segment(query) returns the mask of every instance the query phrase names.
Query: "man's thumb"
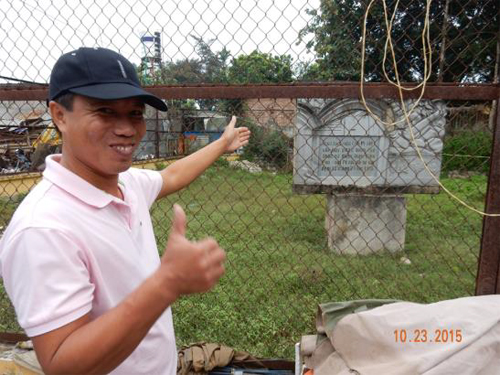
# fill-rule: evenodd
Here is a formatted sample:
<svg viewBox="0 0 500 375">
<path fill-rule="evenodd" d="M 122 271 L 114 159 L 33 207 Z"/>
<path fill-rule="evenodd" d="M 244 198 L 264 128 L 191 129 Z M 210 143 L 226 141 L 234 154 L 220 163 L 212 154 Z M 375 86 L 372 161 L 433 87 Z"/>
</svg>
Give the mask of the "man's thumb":
<svg viewBox="0 0 500 375">
<path fill-rule="evenodd" d="M 174 204 L 173 208 L 173 212 L 172 229 L 171 233 L 175 232 L 183 236 L 185 236 L 186 230 L 186 216 L 184 211 L 180 205 L 176 204 Z"/>
<path fill-rule="evenodd" d="M 237 120 L 237 117 L 233 115 L 230 122 L 227 126 L 227 128 L 234 128 Z"/>
</svg>

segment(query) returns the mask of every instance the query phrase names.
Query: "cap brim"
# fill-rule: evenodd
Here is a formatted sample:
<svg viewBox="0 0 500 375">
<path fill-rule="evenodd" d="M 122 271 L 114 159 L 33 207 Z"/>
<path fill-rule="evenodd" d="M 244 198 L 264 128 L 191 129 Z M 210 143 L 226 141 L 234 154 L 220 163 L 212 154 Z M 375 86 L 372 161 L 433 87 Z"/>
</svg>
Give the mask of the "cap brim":
<svg viewBox="0 0 500 375">
<path fill-rule="evenodd" d="M 167 105 L 161 99 L 139 87 L 130 84 L 122 83 L 101 83 L 103 84 L 98 84 L 80 87 L 72 88 L 68 90 L 70 92 L 92 98 L 106 100 L 114 100 L 131 98 L 136 97 L 141 99 L 145 103 L 161 111 L 167 111 Z"/>
</svg>

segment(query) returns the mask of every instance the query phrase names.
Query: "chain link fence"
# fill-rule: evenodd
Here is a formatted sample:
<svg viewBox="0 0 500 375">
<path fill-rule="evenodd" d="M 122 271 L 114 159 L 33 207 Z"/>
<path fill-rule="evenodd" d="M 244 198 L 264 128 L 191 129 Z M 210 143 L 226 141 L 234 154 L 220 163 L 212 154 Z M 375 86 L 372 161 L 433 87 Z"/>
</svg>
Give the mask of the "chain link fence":
<svg viewBox="0 0 500 375">
<path fill-rule="evenodd" d="M 165 114 L 148 109 L 146 135 L 135 157 L 137 167 L 159 169 L 219 138 L 231 115 L 238 115 L 238 125 L 252 129 L 252 140 L 244 149 L 220 159 L 189 187 L 156 203 L 151 211 L 160 253 L 169 233 L 172 205 L 179 202 L 188 214 L 188 238 L 215 237 L 227 252 L 227 272 L 212 292 L 180 299 L 173 307 L 178 345 L 199 341 L 215 341 L 262 356 L 293 357 L 293 347 L 302 335 L 313 332 L 317 303 L 365 298 L 393 298 L 424 303 L 474 294 L 483 220 L 446 194 L 425 168 L 424 163 L 446 188 L 477 209 L 484 210 L 497 106 L 493 100 L 466 100 L 462 97 L 422 99 L 410 115 L 411 133 L 399 102 L 390 98 L 367 98 L 367 106 L 380 120 L 369 115 L 363 103 L 348 93 L 334 97 L 264 96 L 258 92 L 260 85 L 273 85 L 278 94 L 285 84 L 330 83 L 360 80 L 363 18 L 369 2 L 349 1 L 220 2 L 216 1 L 107 1 L 80 3 L 0 0 L 1 71 L 0 92 L 0 227 L 4 230 L 18 204 L 40 177 L 46 155 L 60 151 L 61 144 L 42 97 L 32 101 L 31 90 L 45 90 L 51 68 L 60 54 L 82 46 L 104 46 L 121 52 L 135 64 L 143 83 L 152 89 L 194 87 L 196 93 L 168 99 L 169 111 Z M 428 82 L 456 84 L 498 83 L 499 45 L 499 6 L 496 0 L 449 2 L 432 2 L 429 11 L 429 31 L 433 55 Z M 402 82 L 419 82 L 425 77 L 421 32 L 425 19 L 425 1 L 401 1 L 394 18 L 392 37 Z M 383 5 L 375 3 L 367 21 L 365 79 L 370 82 L 383 82 L 383 51 L 386 40 Z M 7 332 L 21 332 L 7 296 L 3 292 L 0 299 L 0 330 Z M 248 92 L 244 96 L 224 95 L 225 89 L 237 84 Z M 390 63 L 385 63 L 388 77 L 396 79 Z M 209 95 L 197 96 L 196 88 L 208 89 Z M 390 18 L 396 2 L 387 0 Z M 3 99 L 17 92 L 17 100 Z"/>
</svg>

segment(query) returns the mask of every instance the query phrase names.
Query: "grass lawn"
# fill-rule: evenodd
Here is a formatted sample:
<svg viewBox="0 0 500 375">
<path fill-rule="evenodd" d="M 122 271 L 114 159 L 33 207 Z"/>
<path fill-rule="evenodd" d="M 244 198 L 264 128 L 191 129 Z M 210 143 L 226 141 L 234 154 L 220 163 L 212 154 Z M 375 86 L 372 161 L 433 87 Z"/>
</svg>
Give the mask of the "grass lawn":
<svg viewBox="0 0 500 375">
<path fill-rule="evenodd" d="M 315 332 L 314 320 L 318 303 L 365 298 L 393 298 L 421 302 L 427 302 L 473 295 L 482 224 L 482 218 L 460 206 L 443 193 L 436 195 L 407 195 L 408 213 L 405 252 L 396 254 L 386 253 L 360 257 L 335 255 L 328 249 L 324 227 L 326 200 L 325 195 L 294 195 L 291 188 L 292 176 L 265 172 L 257 175 L 219 166 L 210 169 L 187 189 L 166 199 L 153 209 L 159 248 L 165 244 L 171 218 L 171 207 L 176 201 L 183 206 L 188 217 L 188 237 L 195 239 L 211 236 L 216 238 L 228 253 L 227 270 L 219 285 L 211 293 L 183 298 L 174 305 L 174 321 L 179 345 L 199 341 L 215 341 L 259 355 L 271 357 L 293 357 L 293 345 L 303 335 Z M 444 185 L 476 207 L 483 208 L 486 183 L 485 176 L 475 176 L 468 180 L 443 180 Z M 400 260 L 404 256 L 411 260 L 411 265 L 403 264 Z"/>
<path fill-rule="evenodd" d="M 482 224 L 482 218 L 460 206 L 443 193 L 436 195 L 407 195 L 408 212 L 405 251 L 397 254 L 383 253 L 360 257 L 335 255 L 328 249 L 324 227 L 326 200 L 325 195 L 294 195 L 291 187 L 292 175 L 266 172 L 255 174 L 233 169 L 220 163 L 210 169 L 187 189 L 156 204 L 152 212 L 159 249 L 163 249 L 169 232 L 172 203 L 180 203 L 185 209 L 188 219 L 188 237 L 195 240 L 208 236 L 215 237 L 227 252 L 226 273 L 217 287 L 209 293 L 181 298 L 173 307 L 175 328 L 179 346 L 199 341 L 218 342 L 262 356 L 293 358 L 293 345 L 302 335 L 315 333 L 314 321 L 318 303 L 365 298 L 393 298 L 421 302 L 427 302 L 473 295 Z M 469 179 L 442 179 L 445 185 L 475 207 L 483 209 L 486 181 L 485 176 L 475 176 Z M 1 330 L 10 331 L 17 329 L 12 311 L 4 294 L 0 300 Z M 18 202 L 2 202 L 0 225 L 6 224 Z M 399 260 L 403 256 L 411 260 L 411 265 L 404 264 Z"/>
</svg>

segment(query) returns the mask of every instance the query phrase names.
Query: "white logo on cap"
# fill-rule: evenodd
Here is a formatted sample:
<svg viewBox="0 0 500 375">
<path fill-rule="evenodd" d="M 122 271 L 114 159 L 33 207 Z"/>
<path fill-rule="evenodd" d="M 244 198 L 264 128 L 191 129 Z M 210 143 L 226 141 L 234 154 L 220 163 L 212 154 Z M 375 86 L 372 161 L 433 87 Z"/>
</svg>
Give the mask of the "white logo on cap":
<svg viewBox="0 0 500 375">
<path fill-rule="evenodd" d="M 127 78 L 127 76 L 124 68 L 120 60 L 117 60 L 118 63 L 121 71 L 124 78 Z"/>
</svg>

